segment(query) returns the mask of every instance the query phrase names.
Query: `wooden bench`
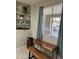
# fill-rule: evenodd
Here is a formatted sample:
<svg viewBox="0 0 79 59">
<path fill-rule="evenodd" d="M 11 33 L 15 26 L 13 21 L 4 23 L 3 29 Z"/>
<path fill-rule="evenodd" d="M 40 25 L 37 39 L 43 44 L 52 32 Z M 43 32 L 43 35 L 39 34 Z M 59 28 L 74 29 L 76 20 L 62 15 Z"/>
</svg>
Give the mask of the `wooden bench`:
<svg viewBox="0 0 79 59">
<path fill-rule="evenodd" d="M 33 54 L 37 59 L 52 59 L 50 57 L 36 48 L 32 46 L 33 47 L 30 47 L 28 48 L 29 52 Z M 30 55 L 29 54 L 29 59 L 31 59 Z"/>
</svg>

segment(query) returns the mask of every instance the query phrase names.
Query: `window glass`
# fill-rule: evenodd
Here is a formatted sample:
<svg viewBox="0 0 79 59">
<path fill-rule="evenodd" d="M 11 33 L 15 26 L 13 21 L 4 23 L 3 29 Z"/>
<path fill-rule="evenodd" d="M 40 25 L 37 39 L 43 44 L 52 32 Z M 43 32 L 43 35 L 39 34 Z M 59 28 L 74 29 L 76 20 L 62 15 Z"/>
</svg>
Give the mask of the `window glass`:
<svg viewBox="0 0 79 59">
<path fill-rule="evenodd" d="M 61 18 L 62 4 L 58 4 L 60 5 L 55 5 L 51 7 L 48 7 L 44 8 L 44 9 L 43 12 L 44 10 L 43 15 L 43 35 L 47 35 L 55 37 L 58 37 L 59 30 Z"/>
<path fill-rule="evenodd" d="M 53 18 L 53 21 L 60 21 L 61 20 L 60 17 L 57 17 Z"/>
<path fill-rule="evenodd" d="M 57 37 L 58 37 L 59 28 L 60 24 L 60 18 L 53 18 L 52 27 L 52 36 Z"/>
<path fill-rule="evenodd" d="M 62 4 L 58 4 L 60 5 L 53 6 L 53 14 L 60 14 L 62 9 Z"/>
</svg>

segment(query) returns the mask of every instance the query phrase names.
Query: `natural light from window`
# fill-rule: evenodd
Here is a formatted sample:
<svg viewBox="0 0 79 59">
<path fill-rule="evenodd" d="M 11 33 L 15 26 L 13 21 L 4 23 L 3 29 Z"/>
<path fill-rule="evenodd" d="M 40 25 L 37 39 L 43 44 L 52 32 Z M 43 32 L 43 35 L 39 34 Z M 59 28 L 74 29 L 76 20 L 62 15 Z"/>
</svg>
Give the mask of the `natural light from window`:
<svg viewBox="0 0 79 59">
<path fill-rule="evenodd" d="M 43 14 L 43 35 L 46 35 L 58 38 L 58 34 L 60 25 L 61 18 L 62 4 L 57 4 L 59 5 L 48 6 L 50 7 L 45 7 L 43 11 L 44 11 Z"/>
</svg>

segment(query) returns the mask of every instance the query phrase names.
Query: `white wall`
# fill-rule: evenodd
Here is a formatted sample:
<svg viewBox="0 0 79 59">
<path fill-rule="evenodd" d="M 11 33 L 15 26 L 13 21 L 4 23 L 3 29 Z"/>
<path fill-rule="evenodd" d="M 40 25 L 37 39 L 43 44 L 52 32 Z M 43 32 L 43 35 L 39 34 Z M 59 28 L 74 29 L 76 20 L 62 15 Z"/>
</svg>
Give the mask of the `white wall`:
<svg viewBox="0 0 79 59">
<path fill-rule="evenodd" d="M 39 14 L 38 10 L 39 10 L 36 6 L 32 6 L 32 11 L 31 12 L 32 14 L 30 15 L 32 15 L 31 19 L 32 17 L 31 24 L 32 35 L 35 39 L 37 35 L 37 31 L 38 21 L 38 12 Z"/>
<path fill-rule="evenodd" d="M 31 16 L 32 14 L 31 27 L 32 31 L 32 35 L 35 39 L 37 35 L 37 29 L 38 23 L 39 11 L 39 7 L 42 6 L 47 7 L 45 6 L 50 6 L 59 2 L 62 2 L 62 0 L 53 0 L 55 1 L 51 0 L 53 1 L 45 1 L 41 3 L 40 3 L 37 5 L 32 6 L 32 11 L 30 12 L 32 12 Z M 45 41 L 49 41 L 51 43 L 52 42 L 54 42 L 56 45 L 56 41 L 58 41 L 54 39 L 52 40 L 52 37 L 44 36 Z M 50 39 L 51 40 L 49 40 L 49 39 Z M 54 41 L 53 41 L 53 40 L 54 40 Z"/>
<path fill-rule="evenodd" d="M 26 44 L 26 38 L 30 36 L 32 36 L 31 30 L 16 30 L 16 48 L 23 46 Z"/>
</svg>

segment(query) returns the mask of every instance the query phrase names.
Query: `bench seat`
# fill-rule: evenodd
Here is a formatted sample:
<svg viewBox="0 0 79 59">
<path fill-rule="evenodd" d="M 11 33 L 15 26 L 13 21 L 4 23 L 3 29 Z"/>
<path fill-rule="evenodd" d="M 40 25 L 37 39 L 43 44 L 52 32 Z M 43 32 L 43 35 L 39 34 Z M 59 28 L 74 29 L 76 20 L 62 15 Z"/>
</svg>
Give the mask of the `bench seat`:
<svg viewBox="0 0 79 59">
<path fill-rule="evenodd" d="M 33 47 L 29 47 L 28 49 L 30 53 L 31 52 L 37 59 L 52 59 L 50 57 L 36 48 L 32 46 Z"/>
</svg>

